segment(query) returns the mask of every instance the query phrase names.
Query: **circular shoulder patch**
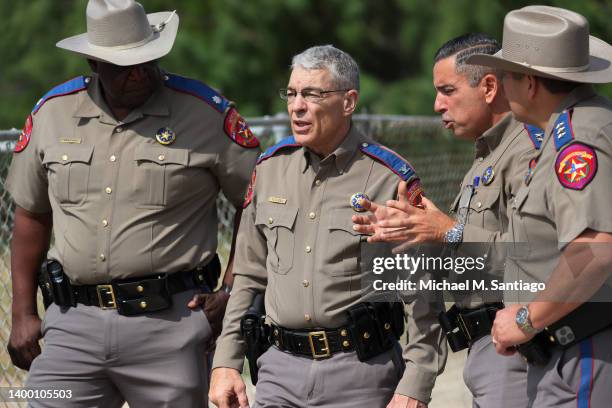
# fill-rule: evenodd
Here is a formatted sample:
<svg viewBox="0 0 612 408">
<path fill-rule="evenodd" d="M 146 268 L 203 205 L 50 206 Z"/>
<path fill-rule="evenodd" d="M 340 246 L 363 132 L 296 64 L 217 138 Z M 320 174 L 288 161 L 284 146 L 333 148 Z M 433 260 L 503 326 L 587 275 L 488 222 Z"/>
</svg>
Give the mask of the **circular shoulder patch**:
<svg viewBox="0 0 612 408">
<path fill-rule="evenodd" d="M 224 124 L 224 131 L 234 142 L 242 146 L 250 148 L 259 146 L 259 142 L 247 125 L 244 119 L 234 107 L 231 107 L 226 116 Z"/>
<path fill-rule="evenodd" d="M 22 151 L 26 148 L 30 141 L 33 124 L 32 121 L 32 115 L 30 114 L 27 118 L 23 129 L 19 136 L 18 140 L 15 146 L 14 150 L 17 154 Z"/>
<path fill-rule="evenodd" d="M 581 143 L 573 143 L 564 148 L 558 155 L 555 164 L 555 172 L 561 184 L 566 188 L 577 190 L 582 190 L 589 184 L 596 174 L 597 168 L 597 160 L 596 153 L 593 148 Z"/>
</svg>

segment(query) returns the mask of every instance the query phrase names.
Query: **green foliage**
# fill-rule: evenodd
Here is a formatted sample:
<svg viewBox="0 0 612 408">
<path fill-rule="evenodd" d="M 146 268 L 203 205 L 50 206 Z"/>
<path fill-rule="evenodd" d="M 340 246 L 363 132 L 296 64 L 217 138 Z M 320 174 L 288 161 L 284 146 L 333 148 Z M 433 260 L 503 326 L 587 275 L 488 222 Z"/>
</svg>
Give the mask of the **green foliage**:
<svg viewBox="0 0 612 408">
<path fill-rule="evenodd" d="M 439 46 L 452 37 L 471 31 L 483 31 L 501 38 L 503 18 L 507 11 L 527 5 L 528 1 L 504 0 L 493 2 L 486 0 L 284 0 L 172 0 L 141 0 L 148 12 L 177 9 L 181 19 L 178 37 L 173 50 L 161 64 L 170 71 L 204 80 L 236 102 L 245 116 L 269 114 L 285 109 L 283 103 L 278 99 L 276 90 L 286 84 L 291 57 L 309 46 L 330 43 L 351 53 L 361 65 L 363 79 L 361 109 L 371 113 L 406 114 L 432 114 L 433 90 L 431 83 L 432 57 Z M 4 18 L 5 34 L 0 37 L 0 93 L 0 128 L 19 127 L 36 100 L 54 85 L 72 77 L 90 71 L 83 58 L 55 48 L 57 40 L 85 31 L 85 0 L 31 0 L 19 2 L 0 0 L 0 11 Z M 573 1 L 555 0 L 544 3 L 573 9 L 588 17 L 593 35 L 610 41 L 612 28 L 609 23 L 612 7 L 610 1 L 600 0 Z M 612 96 L 612 85 L 599 88 L 605 95 Z"/>
</svg>

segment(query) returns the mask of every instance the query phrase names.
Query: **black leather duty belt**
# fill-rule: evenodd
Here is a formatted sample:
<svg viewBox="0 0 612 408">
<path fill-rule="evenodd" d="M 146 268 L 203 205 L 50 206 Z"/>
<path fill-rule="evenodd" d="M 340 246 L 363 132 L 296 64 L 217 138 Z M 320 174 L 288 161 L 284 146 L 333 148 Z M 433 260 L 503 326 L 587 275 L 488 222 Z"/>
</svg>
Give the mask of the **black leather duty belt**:
<svg viewBox="0 0 612 408">
<path fill-rule="evenodd" d="M 487 304 L 475 309 L 461 309 L 457 317 L 457 323 L 460 329 L 467 338 L 471 345 L 476 341 L 485 336 L 491 334 L 491 332 L 497 311 L 503 308 L 505 305 L 501 304 Z"/>
<path fill-rule="evenodd" d="M 283 351 L 287 351 L 294 354 L 315 359 L 327 358 L 340 351 L 346 352 L 355 350 L 351 340 L 348 328 L 342 328 L 333 330 L 315 329 L 311 331 L 286 329 L 275 325 L 271 325 L 271 343 Z"/>
<path fill-rule="evenodd" d="M 147 304 L 146 300 L 138 300 L 150 297 L 154 297 L 162 293 L 171 295 L 195 288 L 203 287 L 205 285 L 203 274 L 196 270 L 180 272 L 169 275 L 161 274 L 134 279 L 120 280 L 115 280 L 108 284 L 72 286 L 76 302 L 89 306 L 97 306 L 103 309 L 117 309 L 122 300 L 124 302 L 130 302 L 126 299 L 133 298 L 139 301 L 139 306 L 143 309 L 147 309 Z"/>
<path fill-rule="evenodd" d="M 453 352 L 457 352 L 464 349 L 472 346 L 476 341 L 485 336 L 490 334 L 497 311 L 504 307 L 503 303 L 487 303 L 480 307 L 470 309 L 466 308 L 462 309 L 454 305 L 446 312 L 442 312 L 439 317 L 441 325 L 446 334 L 447 340 Z"/>
</svg>

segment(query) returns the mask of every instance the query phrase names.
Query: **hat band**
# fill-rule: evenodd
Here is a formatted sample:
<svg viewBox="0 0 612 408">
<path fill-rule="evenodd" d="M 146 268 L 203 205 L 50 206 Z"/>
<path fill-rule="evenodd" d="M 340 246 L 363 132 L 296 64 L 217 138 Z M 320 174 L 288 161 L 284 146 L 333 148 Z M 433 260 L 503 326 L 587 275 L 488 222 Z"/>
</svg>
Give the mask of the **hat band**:
<svg viewBox="0 0 612 408">
<path fill-rule="evenodd" d="M 508 60 L 514 62 L 535 70 L 548 72 L 551 73 L 565 73 L 582 72 L 588 70 L 590 64 L 585 65 L 577 67 L 554 67 L 546 66 L 532 65 L 528 63 L 524 62 L 520 62 L 514 61 Z"/>
<path fill-rule="evenodd" d="M 89 47 L 94 49 L 105 50 L 122 50 L 134 48 L 141 46 L 151 41 L 155 34 L 152 30 L 147 37 L 142 40 L 136 42 L 114 46 L 101 46 L 88 42 Z"/>
</svg>

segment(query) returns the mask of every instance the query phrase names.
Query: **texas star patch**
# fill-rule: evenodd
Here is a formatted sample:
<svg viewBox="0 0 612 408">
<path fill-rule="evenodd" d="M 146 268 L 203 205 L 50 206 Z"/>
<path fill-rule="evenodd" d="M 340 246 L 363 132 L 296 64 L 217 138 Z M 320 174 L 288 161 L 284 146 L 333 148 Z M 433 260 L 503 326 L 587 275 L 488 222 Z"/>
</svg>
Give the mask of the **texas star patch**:
<svg viewBox="0 0 612 408">
<path fill-rule="evenodd" d="M 15 152 L 18 153 L 22 151 L 26 148 L 29 143 L 31 137 L 32 127 L 33 126 L 32 121 L 32 115 L 30 114 L 27 118 L 23 129 L 20 134 L 17 142 L 14 149 Z"/>
<path fill-rule="evenodd" d="M 224 128 L 227 135 L 236 143 L 242 146 L 251 148 L 259 146 L 259 142 L 247 125 L 244 119 L 233 106 L 228 112 L 225 119 Z"/>
<path fill-rule="evenodd" d="M 597 170 L 597 159 L 595 151 L 589 146 L 579 143 L 573 143 L 563 149 L 558 155 L 555 164 L 555 170 L 557 177 L 562 185 L 567 188 L 577 190 L 581 190 L 588 185 L 595 175 Z"/>
</svg>

